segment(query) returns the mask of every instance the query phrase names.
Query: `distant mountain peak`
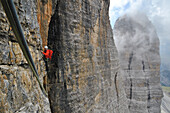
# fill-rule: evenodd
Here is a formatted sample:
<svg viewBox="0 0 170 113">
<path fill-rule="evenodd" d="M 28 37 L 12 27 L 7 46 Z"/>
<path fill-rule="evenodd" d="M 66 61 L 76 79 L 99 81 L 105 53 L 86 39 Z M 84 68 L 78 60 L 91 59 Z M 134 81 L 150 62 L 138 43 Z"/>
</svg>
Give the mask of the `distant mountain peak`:
<svg viewBox="0 0 170 113">
<path fill-rule="evenodd" d="M 125 88 L 126 95 L 129 101 L 129 108 L 130 112 L 140 112 L 147 113 L 152 112 L 156 113 L 160 111 L 161 99 L 163 95 L 162 96 L 162 91 L 160 85 L 160 65 L 159 44 L 159 39 L 156 33 L 156 31 L 154 27 L 145 14 L 138 12 L 140 13 L 130 13 L 126 14 L 118 19 L 115 24 L 114 29 L 114 33 L 115 43 L 117 47 L 120 61 L 121 74 L 124 76 L 124 80 Z M 158 102 L 153 105 L 152 101 L 156 101 Z"/>
</svg>

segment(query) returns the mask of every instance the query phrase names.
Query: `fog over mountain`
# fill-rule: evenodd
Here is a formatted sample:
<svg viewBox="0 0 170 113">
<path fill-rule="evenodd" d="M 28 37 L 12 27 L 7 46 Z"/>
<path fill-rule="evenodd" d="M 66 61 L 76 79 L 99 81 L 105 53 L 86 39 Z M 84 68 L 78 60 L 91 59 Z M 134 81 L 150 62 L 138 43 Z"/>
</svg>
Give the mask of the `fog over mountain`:
<svg viewBox="0 0 170 113">
<path fill-rule="evenodd" d="M 136 11 L 141 11 L 146 14 L 155 27 L 159 38 L 160 38 L 160 48 L 161 64 L 170 66 L 170 59 L 169 61 L 170 55 L 170 51 L 169 53 L 170 47 L 170 32 L 169 34 L 170 26 L 170 20 L 169 22 L 170 14 L 170 7 L 169 9 L 170 4 L 170 0 L 111 0 L 110 11 L 110 16 L 112 27 L 113 27 L 115 22 L 117 19 L 118 18 L 128 12 L 133 14 L 135 10 Z M 170 68 L 169 69 L 170 71 Z"/>
<path fill-rule="evenodd" d="M 133 13 L 129 13 L 119 18 L 117 21 L 119 21 L 119 24 L 115 24 L 114 33 L 115 43 L 119 51 L 135 51 L 138 56 L 138 59 L 142 60 L 143 53 L 151 49 L 154 51 L 153 54 L 159 54 L 159 39 L 157 35 L 156 31 L 154 27 L 148 19 L 146 15 L 144 13 L 140 12 L 137 12 Z M 154 56 L 155 61 L 159 61 L 160 56 Z M 121 19 L 121 23 L 120 21 Z M 156 45 L 158 46 L 155 46 Z"/>
<path fill-rule="evenodd" d="M 155 29 L 153 25 L 149 20 L 145 14 L 141 12 L 136 12 L 134 13 L 128 13 L 117 20 L 114 27 L 114 33 L 115 43 L 117 47 L 120 61 L 121 74 L 123 75 L 126 95 L 128 99 L 129 104 L 128 102 L 129 109 L 131 113 L 160 113 L 160 108 L 162 96 L 162 91 L 160 85 L 160 61 L 159 46 L 160 42 Z"/>
</svg>

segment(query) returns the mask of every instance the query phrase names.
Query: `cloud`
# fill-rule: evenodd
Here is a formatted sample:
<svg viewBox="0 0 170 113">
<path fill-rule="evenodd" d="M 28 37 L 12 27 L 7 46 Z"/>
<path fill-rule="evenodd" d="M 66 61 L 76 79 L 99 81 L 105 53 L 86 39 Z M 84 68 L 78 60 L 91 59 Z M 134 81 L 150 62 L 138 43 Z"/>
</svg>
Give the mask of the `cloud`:
<svg viewBox="0 0 170 113">
<path fill-rule="evenodd" d="M 166 62 L 165 58 L 170 58 L 169 52 L 167 51 L 170 51 L 170 7 L 170 0 L 110 0 L 110 7 L 109 11 L 112 28 L 114 27 L 114 24 L 118 17 L 119 17 L 125 14 L 126 13 L 130 13 L 132 14 L 136 12 L 137 11 L 141 11 L 146 14 L 151 22 L 152 22 L 156 29 L 158 36 L 160 40 L 160 50 L 161 58 L 163 62 Z M 127 7 L 125 6 L 130 5 Z"/>
<path fill-rule="evenodd" d="M 148 17 L 155 27 L 159 38 L 160 40 L 160 52 L 162 63 L 166 63 L 170 64 L 170 60 L 168 60 L 170 57 L 169 51 L 170 49 L 170 10 L 169 5 L 170 7 L 170 1 L 168 0 L 153 0 L 147 1 L 149 0 L 143 0 L 141 1 L 139 0 L 136 4 L 138 3 L 138 7 L 137 5 L 134 5 L 134 9 L 131 9 L 132 7 L 128 9 L 130 11 L 128 12 L 133 12 L 135 10 L 141 10 L 146 13 Z"/>
<path fill-rule="evenodd" d="M 152 7 L 150 7 L 150 14 L 149 12 L 148 16 L 152 22 L 155 26 L 159 35 L 160 35 L 161 41 L 164 40 L 169 40 L 170 42 L 170 32 L 169 34 L 170 30 L 170 10 L 169 5 L 170 7 L 170 1 L 168 0 L 155 0 L 157 1 L 152 0 Z"/>
<path fill-rule="evenodd" d="M 109 12 L 112 28 L 114 25 L 114 24 L 118 17 L 122 15 L 123 13 L 124 15 L 125 10 L 129 8 L 131 3 L 134 3 L 132 2 L 136 0 L 110 0 L 110 5 Z"/>
<path fill-rule="evenodd" d="M 110 0 L 110 6 L 111 8 L 118 7 L 122 7 L 126 4 L 132 0 Z"/>
</svg>

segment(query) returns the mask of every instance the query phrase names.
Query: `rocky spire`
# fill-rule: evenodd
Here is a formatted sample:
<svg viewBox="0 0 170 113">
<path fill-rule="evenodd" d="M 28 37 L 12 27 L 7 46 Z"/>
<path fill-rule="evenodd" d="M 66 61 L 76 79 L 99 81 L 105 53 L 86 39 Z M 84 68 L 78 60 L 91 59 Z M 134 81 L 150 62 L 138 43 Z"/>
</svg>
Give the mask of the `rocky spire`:
<svg viewBox="0 0 170 113">
<path fill-rule="evenodd" d="M 159 44 L 159 40 L 157 35 L 155 29 L 152 24 L 148 19 L 147 16 L 139 12 L 135 13 L 137 14 L 127 14 L 121 17 L 117 20 L 115 24 L 114 29 L 115 42 L 118 49 L 119 56 L 121 68 L 121 73 L 124 77 L 125 90 L 127 98 L 128 98 L 128 103 L 129 109 L 131 113 L 160 113 L 160 107 L 162 96 L 162 91 L 160 85 L 160 65 Z"/>
</svg>

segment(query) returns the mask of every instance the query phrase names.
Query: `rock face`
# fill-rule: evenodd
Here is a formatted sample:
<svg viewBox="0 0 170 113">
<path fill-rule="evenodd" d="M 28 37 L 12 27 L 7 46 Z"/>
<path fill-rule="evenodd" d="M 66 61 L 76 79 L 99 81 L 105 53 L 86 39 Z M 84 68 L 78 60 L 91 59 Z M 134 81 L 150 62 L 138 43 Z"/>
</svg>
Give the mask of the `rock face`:
<svg viewBox="0 0 170 113">
<path fill-rule="evenodd" d="M 162 98 L 161 109 L 161 113 L 170 113 L 170 106 L 169 108 L 170 104 L 170 87 L 162 86 L 163 93 L 164 97 Z"/>
<path fill-rule="evenodd" d="M 42 45 L 47 45 L 47 36 L 48 38 L 48 47 L 54 51 L 52 60 L 49 62 L 48 83 L 47 87 L 48 93 L 48 98 L 43 95 L 37 82 L 27 63 L 8 23 L 4 12 L 1 5 L 0 8 L 0 82 L 0 113 L 14 113 L 12 112 L 20 113 L 26 112 L 27 113 L 33 112 L 50 113 L 50 112 L 57 113 L 124 113 L 128 113 L 128 108 L 124 88 L 122 84 L 122 78 L 119 71 L 118 54 L 114 42 L 108 14 L 109 4 L 110 0 L 14 0 L 21 24 L 32 55 L 39 74 L 41 82 L 45 82 L 46 79 L 44 79 L 47 74 L 45 70 L 44 62 L 41 55 Z"/>
<path fill-rule="evenodd" d="M 160 65 L 159 44 L 159 40 L 157 36 L 156 32 L 152 24 L 151 23 L 144 14 L 140 13 L 136 14 L 130 14 L 125 15 L 117 20 L 114 28 L 115 42 L 117 46 L 120 60 L 121 73 L 124 77 L 125 89 L 126 95 L 128 99 L 128 102 L 130 113 L 160 113 L 160 107 L 162 96 L 162 91 L 160 85 Z"/>
<path fill-rule="evenodd" d="M 70 0 L 72 1 L 64 0 L 58 0 L 55 11 L 51 18 L 49 26 L 48 42 L 48 46 L 54 51 L 52 60 L 49 66 L 48 81 L 49 87 L 49 98 L 51 105 L 51 111 L 57 113 L 98 113 L 123 113 L 128 112 L 124 89 L 122 85 L 122 79 L 119 72 L 119 68 L 117 51 L 114 43 L 112 31 L 109 20 L 108 10 L 109 8 L 109 0 Z"/>
<path fill-rule="evenodd" d="M 162 100 L 161 107 L 161 113 L 170 113 L 170 107 L 169 109 L 170 103 L 170 96 L 168 94 L 164 93 L 163 92 L 164 96 Z"/>
<path fill-rule="evenodd" d="M 41 39 L 42 37 L 42 46 L 45 47 L 43 46 L 47 45 L 48 33 L 48 28 L 51 17 L 55 10 L 57 0 L 37 0 L 37 2 L 35 2 L 35 0 L 33 1 L 36 3 L 37 7 L 37 19 L 39 24 Z"/>
<path fill-rule="evenodd" d="M 49 113 L 51 112 L 48 98 L 43 95 L 45 94 L 42 93 L 38 83 L 32 73 L 24 57 L 17 41 L 13 34 L 12 29 L 11 29 L 9 24 L 8 24 L 6 16 L 2 8 L 1 3 L 0 5 L 0 113 L 23 113 L 23 112 L 27 113 L 40 112 Z M 39 25 L 37 19 L 37 12 L 36 14 L 37 8 L 37 3 L 33 0 L 21 0 L 23 1 L 14 0 L 19 18 L 20 21 L 24 31 L 25 36 L 27 40 L 29 47 L 31 53 L 34 61 L 39 73 L 41 82 L 43 82 L 43 77 L 48 74 L 46 74 L 44 64 L 40 50 L 41 48 L 41 43 L 42 43 L 39 31 Z"/>
</svg>

